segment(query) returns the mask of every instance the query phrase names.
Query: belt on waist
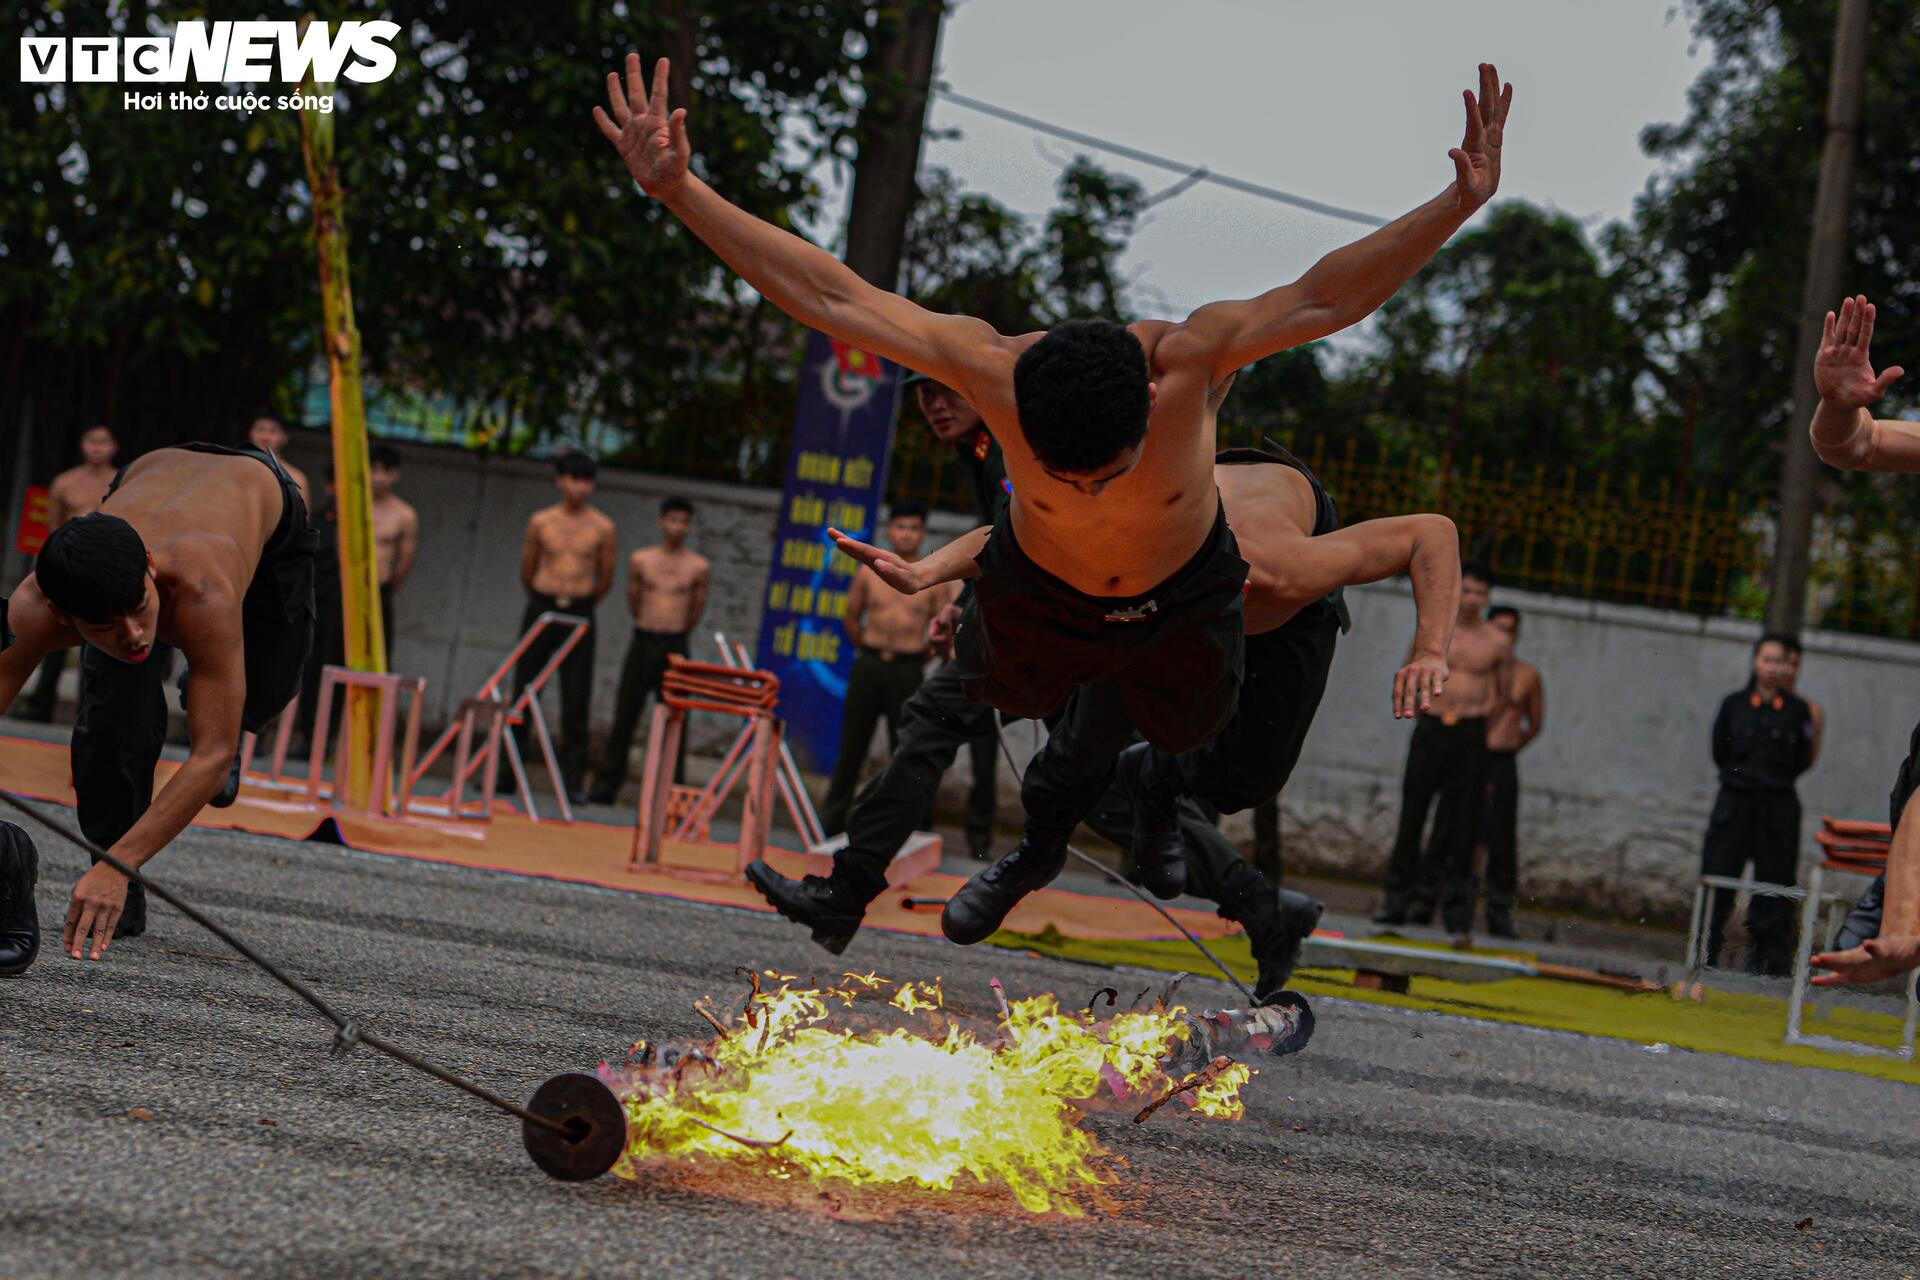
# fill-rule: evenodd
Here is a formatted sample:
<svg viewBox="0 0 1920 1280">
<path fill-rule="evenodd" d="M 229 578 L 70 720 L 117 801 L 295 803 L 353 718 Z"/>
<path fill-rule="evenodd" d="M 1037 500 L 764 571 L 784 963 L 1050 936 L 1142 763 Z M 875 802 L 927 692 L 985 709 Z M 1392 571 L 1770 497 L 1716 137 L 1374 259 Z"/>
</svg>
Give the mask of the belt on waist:
<svg viewBox="0 0 1920 1280">
<path fill-rule="evenodd" d="M 930 651 L 925 650 L 915 653 L 896 653 L 863 646 L 857 651 L 863 656 L 871 657 L 883 662 L 909 662 L 924 663 L 930 656 Z"/>
</svg>

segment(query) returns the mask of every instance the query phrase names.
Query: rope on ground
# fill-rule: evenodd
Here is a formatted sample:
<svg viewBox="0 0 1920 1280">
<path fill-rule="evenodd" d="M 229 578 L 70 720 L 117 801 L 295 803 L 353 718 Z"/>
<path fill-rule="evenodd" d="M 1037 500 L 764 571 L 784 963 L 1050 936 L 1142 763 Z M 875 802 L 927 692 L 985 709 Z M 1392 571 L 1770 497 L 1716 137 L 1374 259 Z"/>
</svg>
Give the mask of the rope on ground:
<svg viewBox="0 0 1920 1280">
<path fill-rule="evenodd" d="M 187 916 L 296 995 L 331 1022 L 336 1029 L 330 1050 L 338 1056 L 363 1043 L 410 1067 L 461 1090 L 521 1120 L 570 1138 L 576 1133 L 571 1126 L 534 1113 L 450 1071 L 397 1046 L 368 1031 L 352 1019 L 340 1013 L 306 985 L 285 972 L 220 925 L 152 879 L 102 849 L 65 824 L 46 815 L 15 794 L 0 789 L 0 800 L 111 867 Z"/>
<path fill-rule="evenodd" d="M 1199 937 L 1185 926 L 1156 900 L 1097 860 L 1069 844 L 1065 847 L 1068 854 L 1128 891 L 1157 912 L 1184 936 L 1246 999 L 1252 1008 L 1260 1002 L 1252 992 L 1206 945 Z M 1018 783 L 1024 783 L 1023 772 L 1016 763 L 1006 742 L 1003 730 L 996 716 L 994 724 L 996 739 L 1001 752 Z"/>
</svg>

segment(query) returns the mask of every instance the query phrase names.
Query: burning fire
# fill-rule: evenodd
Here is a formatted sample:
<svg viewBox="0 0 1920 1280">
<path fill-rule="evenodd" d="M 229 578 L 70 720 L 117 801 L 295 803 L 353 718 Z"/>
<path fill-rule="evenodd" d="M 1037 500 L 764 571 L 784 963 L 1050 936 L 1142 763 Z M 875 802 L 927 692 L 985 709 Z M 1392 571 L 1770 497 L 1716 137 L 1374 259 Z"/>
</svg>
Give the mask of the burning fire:
<svg viewBox="0 0 1920 1280">
<path fill-rule="evenodd" d="M 1240 1092 L 1251 1070 L 1217 1051 L 1225 1044 L 1258 1050 L 1303 1040 L 1304 1007 L 1196 1015 L 1169 1001 L 1177 980 L 1150 1008 L 1097 1015 L 1064 1010 L 1045 994 L 1009 1003 L 993 982 L 999 1017 L 992 1022 L 950 1008 L 938 983 L 895 983 L 872 975 L 847 974 L 837 986 L 795 985 L 797 978 L 766 972 L 779 987 L 764 991 L 758 973 L 739 1013 L 724 1019 L 704 1004 L 695 1007 L 718 1031 L 706 1045 L 665 1047 L 639 1041 L 624 1064 L 599 1068 L 627 1110 L 629 1145 L 614 1173 L 632 1179 L 649 1160 L 701 1157 L 748 1165 L 779 1177 L 951 1189 L 964 1177 L 1004 1186 L 1029 1212 L 1081 1213 L 1076 1196 L 1112 1180 L 1108 1165 L 1116 1158 L 1077 1123 L 1089 1110 L 1135 1109 L 1139 1122 L 1176 1097 L 1199 1115 L 1233 1121 L 1245 1114 Z"/>
</svg>

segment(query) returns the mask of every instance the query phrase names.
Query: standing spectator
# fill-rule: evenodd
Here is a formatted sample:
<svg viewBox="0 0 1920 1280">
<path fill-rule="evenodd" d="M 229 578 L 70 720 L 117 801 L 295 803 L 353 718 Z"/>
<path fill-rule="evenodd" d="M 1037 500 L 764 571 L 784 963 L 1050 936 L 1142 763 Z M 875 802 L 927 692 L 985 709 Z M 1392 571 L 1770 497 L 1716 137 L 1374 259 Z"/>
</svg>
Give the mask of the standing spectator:
<svg viewBox="0 0 1920 1280">
<path fill-rule="evenodd" d="M 58 474 L 49 490 L 48 533 L 67 522 L 99 509 L 114 478 L 119 445 L 112 429 L 103 423 L 86 428 L 79 440 L 81 463 Z M 58 683 L 66 664 L 68 649 L 54 649 L 41 662 L 36 687 L 13 713 L 19 719 L 42 723 L 51 722 L 58 697 Z"/>
<path fill-rule="evenodd" d="M 1800 647 L 1795 637 L 1769 632 L 1754 645 L 1751 677 L 1745 687 L 1724 698 L 1712 729 L 1712 755 L 1721 780 L 1703 844 L 1702 872 L 1736 877 L 1751 860 L 1755 882 L 1790 886 L 1796 883 L 1802 809 L 1795 788 L 1796 779 L 1811 766 L 1815 737 L 1814 716 L 1808 703 L 1789 688 Z M 1794 911 L 1787 899 L 1754 894 L 1747 910 L 1747 930 L 1752 941 L 1749 971 L 1779 977 L 1790 973 Z M 1707 947 L 1709 963 L 1717 963 L 1734 895 L 1728 890 L 1711 891 Z"/>
<path fill-rule="evenodd" d="M 374 443 L 369 450 L 369 481 L 374 545 L 384 637 L 391 669 L 395 630 L 393 598 L 410 573 L 417 553 L 419 520 L 415 509 L 395 493 L 402 464 L 399 450 L 389 443 Z"/>
<path fill-rule="evenodd" d="M 590 703 L 595 649 L 594 609 L 612 585 L 617 535 L 613 521 L 589 502 L 595 490 L 596 463 L 583 453 L 567 452 L 555 460 L 556 480 L 562 501 L 536 512 L 527 523 L 520 577 L 529 597 L 519 631 L 523 636 L 543 613 L 554 612 L 582 620 L 588 626 L 559 668 L 561 707 L 558 753 L 562 782 L 571 803 L 581 802 L 590 724 Z M 515 695 L 533 679 L 570 633 L 566 627 L 549 627 L 523 652 L 515 671 Z M 524 721 L 515 731 L 523 759 L 530 745 Z"/>
<path fill-rule="evenodd" d="M 1518 937 L 1512 916 L 1517 894 L 1517 818 L 1519 783 L 1516 760 L 1518 753 L 1539 735 L 1544 725 L 1545 701 L 1543 680 L 1535 666 L 1515 658 L 1504 700 L 1489 722 L 1487 733 L 1488 769 L 1482 842 L 1486 849 L 1486 921 L 1488 934 L 1501 938 Z M 1495 606 L 1487 610 L 1489 624 L 1506 632 L 1517 647 L 1520 624 L 1519 611 L 1511 606 Z"/>
<path fill-rule="evenodd" d="M 313 504 L 313 498 L 306 477 L 303 472 L 286 461 L 283 455 L 290 439 L 290 433 L 285 420 L 271 411 L 263 408 L 256 412 L 249 426 L 248 439 L 252 446 L 270 454 L 278 460 L 299 489 L 303 503 L 310 508 Z"/>
<path fill-rule="evenodd" d="M 660 544 L 636 550 L 630 558 L 627 600 L 634 626 L 619 682 L 614 719 L 589 799 L 593 803 L 613 804 L 627 776 L 631 744 L 646 697 L 657 692 L 671 654 L 689 655 L 689 634 L 703 616 L 710 588 L 710 561 L 686 547 L 695 514 L 691 503 L 682 497 L 668 497 L 660 504 Z M 675 782 L 684 776 L 685 735 L 675 767 Z"/>
<path fill-rule="evenodd" d="M 954 583 L 908 596 L 887 585 L 871 568 L 863 565 L 856 573 L 847 600 L 843 626 L 858 654 L 848 678 L 839 748 L 820 818 L 825 833 L 842 832 L 877 721 L 885 717 L 891 751 L 895 747 L 902 708 L 920 686 L 929 656 L 928 629 L 935 615 L 959 594 Z M 892 508 L 885 532 L 894 555 L 910 563 L 919 559 L 925 535 L 926 506 L 917 502 L 900 502 Z"/>
<path fill-rule="evenodd" d="M 1462 565 L 1458 617 L 1446 658 L 1450 672 L 1444 691 L 1416 721 L 1407 756 L 1398 831 L 1388 865 L 1383 905 L 1373 919 L 1380 924 L 1429 923 L 1444 883 L 1443 923 L 1452 934 L 1470 932 L 1477 890 L 1472 877 L 1472 858 L 1486 779 L 1488 719 L 1504 702 L 1512 653 L 1512 638 L 1482 617 L 1494 580 L 1489 566 L 1472 560 Z M 1423 857 L 1420 840 L 1436 793 L 1440 801 Z"/>
<path fill-rule="evenodd" d="M 954 449 L 954 458 L 968 479 L 978 519 L 991 525 L 1008 493 L 1003 455 L 979 414 L 958 392 L 917 372 L 909 375 L 902 384 L 913 388 L 918 405 L 937 441 Z M 985 731 L 966 739 L 972 778 L 967 807 L 966 830 L 969 852 L 974 861 L 990 861 L 997 800 L 998 737 L 990 725 Z M 958 600 L 937 613 L 928 639 L 936 651 L 949 647 L 962 608 Z M 942 737 L 950 719 L 944 709 L 939 719 L 944 732 L 924 739 L 932 752 L 945 751 L 950 762 L 953 744 L 935 742 L 933 737 Z M 929 795 L 938 785 L 937 775 L 928 788 Z M 972 586 L 965 584 L 960 600 Z"/>
</svg>

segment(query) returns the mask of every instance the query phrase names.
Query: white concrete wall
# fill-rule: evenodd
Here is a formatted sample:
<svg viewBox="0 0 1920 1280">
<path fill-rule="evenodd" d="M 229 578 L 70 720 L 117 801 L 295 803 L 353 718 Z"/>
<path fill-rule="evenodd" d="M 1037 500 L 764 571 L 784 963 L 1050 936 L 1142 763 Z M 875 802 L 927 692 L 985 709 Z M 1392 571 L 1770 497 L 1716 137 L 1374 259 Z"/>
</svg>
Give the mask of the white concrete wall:
<svg viewBox="0 0 1920 1280">
<path fill-rule="evenodd" d="M 1494 600 L 1522 610 L 1521 655 L 1542 670 L 1547 696 L 1546 731 L 1521 757 L 1521 894 L 1554 903 L 1669 916 L 1687 900 L 1716 783 L 1708 739 L 1720 699 L 1744 682 L 1757 624 L 1496 590 Z M 1403 658 L 1413 624 L 1412 594 L 1400 583 L 1349 591 L 1355 627 L 1341 642 L 1325 699 L 1283 803 L 1287 865 L 1366 875 L 1382 873 L 1399 812 L 1399 783 L 1411 724 L 1393 721 L 1387 705 L 1391 676 Z M 1884 820 L 1891 785 L 1920 709 L 1920 646 L 1815 631 L 1806 635 L 1800 690 L 1827 710 L 1823 755 L 1798 788 L 1808 820 L 1803 860 L 1811 857 L 1821 814 Z"/>
</svg>

